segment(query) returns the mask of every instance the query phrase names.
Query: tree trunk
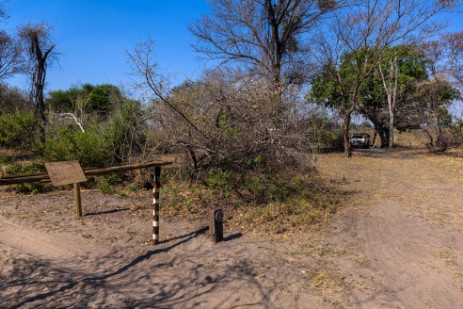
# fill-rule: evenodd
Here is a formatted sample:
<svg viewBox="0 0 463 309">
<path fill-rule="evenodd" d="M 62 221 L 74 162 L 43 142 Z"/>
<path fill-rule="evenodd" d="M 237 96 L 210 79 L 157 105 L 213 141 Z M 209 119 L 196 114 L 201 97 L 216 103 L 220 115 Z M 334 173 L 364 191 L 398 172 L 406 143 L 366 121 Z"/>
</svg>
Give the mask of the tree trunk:
<svg viewBox="0 0 463 309">
<path fill-rule="evenodd" d="M 389 134 L 388 139 L 389 140 L 388 145 L 389 148 L 393 148 L 394 144 L 394 115 L 392 103 L 389 110 L 389 126 L 388 130 Z"/>
<path fill-rule="evenodd" d="M 389 139 L 389 130 L 386 128 L 379 127 L 377 130 L 378 134 L 380 137 L 381 144 L 381 148 L 384 148 L 388 147 Z"/>
<path fill-rule="evenodd" d="M 397 56 L 394 54 L 394 58 L 390 60 L 389 78 L 387 81 L 381 68 L 381 64 L 379 64 L 379 70 L 387 98 L 388 106 L 388 114 L 389 118 L 388 125 L 388 147 L 393 149 L 394 141 L 394 118 L 395 106 L 397 98 L 398 84 L 398 75 Z"/>
<path fill-rule="evenodd" d="M 346 157 L 350 157 L 352 156 L 352 152 L 350 142 L 350 127 L 351 117 L 352 111 L 349 110 L 344 113 L 343 130 L 343 136 L 344 150 Z"/>
<path fill-rule="evenodd" d="M 37 111 L 39 120 L 39 127 L 40 141 L 44 144 L 46 135 L 45 130 L 46 122 L 47 122 L 45 110 L 44 92 L 45 74 L 45 61 L 37 60 L 37 68 L 35 74 L 36 74 L 35 79 L 36 77 L 35 84 L 35 92 L 34 94 L 37 107 Z"/>
</svg>

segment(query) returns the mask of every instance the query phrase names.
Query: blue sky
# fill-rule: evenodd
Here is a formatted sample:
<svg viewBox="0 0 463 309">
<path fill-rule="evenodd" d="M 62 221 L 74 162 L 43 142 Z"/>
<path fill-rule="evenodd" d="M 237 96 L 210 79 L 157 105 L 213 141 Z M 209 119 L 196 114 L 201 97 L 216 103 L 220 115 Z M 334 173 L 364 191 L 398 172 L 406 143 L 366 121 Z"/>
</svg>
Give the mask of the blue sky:
<svg viewBox="0 0 463 309">
<path fill-rule="evenodd" d="M 72 86 L 87 83 L 97 84 L 110 83 L 120 86 L 128 84 L 130 68 L 125 50 L 131 51 L 141 40 L 151 37 L 156 41 L 156 58 L 159 65 L 173 76 L 174 83 L 179 83 L 185 79 L 198 77 L 207 63 L 198 60 L 200 56 L 192 51 L 191 45 L 195 40 L 188 30 L 188 26 L 208 12 L 207 0 L 7 0 L 6 8 L 9 19 L 1 25 L 9 33 L 14 33 L 19 25 L 45 21 L 53 27 L 53 34 L 59 53 L 58 64 L 48 70 L 47 77 L 47 90 L 68 89 Z M 463 31 L 463 21 L 461 13 L 449 15 L 451 29 L 455 31 Z M 17 78 L 10 81 L 10 85 L 25 89 L 28 87 L 26 78 Z"/>
<path fill-rule="evenodd" d="M 89 83 L 96 84 L 111 83 L 119 86 L 128 83 L 130 70 L 126 50 L 130 51 L 142 40 L 151 37 L 156 41 L 156 58 L 159 65 L 173 75 L 174 81 L 180 82 L 186 78 L 198 76 L 205 65 L 192 50 L 191 45 L 195 40 L 189 32 L 188 26 L 208 11 L 207 0 L 184 0 L 178 1 L 154 0 L 11 0 L 5 3 L 9 18 L 1 26 L 9 33 L 14 33 L 19 25 L 26 23 L 48 22 L 53 28 L 53 35 L 60 53 L 57 64 L 47 72 L 47 90 L 67 89 L 74 85 Z M 10 84 L 24 89 L 28 87 L 25 78 L 17 78 L 10 80 Z"/>
</svg>

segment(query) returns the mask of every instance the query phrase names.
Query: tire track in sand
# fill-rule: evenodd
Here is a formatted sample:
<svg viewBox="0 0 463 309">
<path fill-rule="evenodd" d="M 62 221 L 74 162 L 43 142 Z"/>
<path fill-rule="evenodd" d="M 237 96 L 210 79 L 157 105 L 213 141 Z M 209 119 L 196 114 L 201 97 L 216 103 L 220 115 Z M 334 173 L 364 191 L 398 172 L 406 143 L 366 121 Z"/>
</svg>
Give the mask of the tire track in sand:
<svg viewBox="0 0 463 309">
<path fill-rule="evenodd" d="M 109 250 L 100 245 L 98 246 L 85 240 L 80 237 L 67 234 L 49 234 L 45 232 L 31 228 L 19 225 L 0 217 L 0 243 L 13 248 L 23 253 L 44 259 L 52 259 L 50 260 L 60 259 L 64 260 L 79 256 L 101 256 L 107 254 Z"/>
</svg>

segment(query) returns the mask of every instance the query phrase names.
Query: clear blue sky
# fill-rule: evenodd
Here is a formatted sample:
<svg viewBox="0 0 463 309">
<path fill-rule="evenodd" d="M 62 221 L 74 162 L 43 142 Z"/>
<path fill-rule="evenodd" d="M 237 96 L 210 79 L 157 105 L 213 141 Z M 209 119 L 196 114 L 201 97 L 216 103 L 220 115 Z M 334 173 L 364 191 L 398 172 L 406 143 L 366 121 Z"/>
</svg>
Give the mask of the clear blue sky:
<svg viewBox="0 0 463 309">
<path fill-rule="evenodd" d="M 151 37 L 156 41 L 156 59 L 160 66 L 174 76 L 174 81 L 181 82 L 185 77 L 197 77 L 206 63 L 197 60 L 198 56 L 192 50 L 191 45 L 195 40 L 189 32 L 188 26 L 208 11 L 207 0 L 29 0 L 8 0 L 5 5 L 9 18 L 1 26 L 9 33 L 14 33 L 19 25 L 45 21 L 53 27 L 53 34 L 59 52 L 58 63 L 47 72 L 47 90 L 67 89 L 74 85 L 89 83 L 95 84 L 110 83 L 120 86 L 129 80 L 130 67 L 125 50 L 131 51 L 141 40 Z M 28 87 L 25 78 L 16 78 L 10 81 L 10 85 L 24 89 Z"/>
<path fill-rule="evenodd" d="M 10 18 L 1 25 L 8 33 L 14 33 L 19 25 L 45 21 L 53 27 L 53 35 L 60 53 L 58 64 L 49 69 L 47 77 L 47 90 L 68 89 L 72 86 L 87 83 L 97 84 L 110 83 L 120 86 L 126 85 L 129 80 L 130 67 L 125 50 L 133 50 L 137 43 L 149 37 L 156 41 L 156 59 L 160 66 L 174 76 L 174 82 L 178 83 L 189 77 L 193 78 L 199 76 L 206 63 L 199 61 L 199 55 L 192 51 L 191 45 L 195 40 L 187 29 L 190 24 L 208 12 L 207 0 L 7 0 L 6 9 Z M 451 31 L 463 31 L 462 14 L 451 14 L 450 19 Z M 26 78 L 16 78 L 10 81 L 10 85 L 25 89 L 28 88 Z"/>
</svg>

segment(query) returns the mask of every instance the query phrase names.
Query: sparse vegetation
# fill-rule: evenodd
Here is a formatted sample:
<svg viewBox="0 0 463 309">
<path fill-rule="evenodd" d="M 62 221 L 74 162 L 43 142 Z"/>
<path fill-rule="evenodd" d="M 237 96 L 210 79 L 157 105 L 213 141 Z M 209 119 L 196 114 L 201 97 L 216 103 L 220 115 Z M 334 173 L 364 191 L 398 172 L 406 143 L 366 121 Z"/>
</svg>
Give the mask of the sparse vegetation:
<svg viewBox="0 0 463 309">
<path fill-rule="evenodd" d="M 452 104 L 462 98 L 463 72 L 463 32 L 448 33 L 438 19 L 458 5 L 457 1 L 383 0 L 209 0 L 209 12 L 190 26 L 194 49 L 214 63 L 191 79 L 172 81 L 158 63 L 153 39 L 143 40 L 126 55 L 133 69 L 133 84 L 81 84 L 47 93 L 49 70 L 60 61 L 60 42 L 53 37 L 54 28 L 46 22 L 19 25 L 16 35 L 0 30 L 0 178 L 46 172 L 44 162 L 76 160 L 86 169 L 170 159 L 175 164 L 162 168 L 160 201 L 152 191 L 150 170 L 90 177 L 82 187 L 83 217 L 76 220 L 71 185 L 55 189 L 50 183 L 39 182 L 0 188 L 0 307 L 188 307 L 233 308 L 245 306 L 270 307 L 370 308 L 385 306 L 448 308 L 463 303 L 461 262 L 462 250 L 458 243 L 463 231 L 461 204 L 463 157 L 463 120 L 450 112 Z M 210 211 L 217 207 L 224 211 L 225 242 L 212 245 L 206 234 Z M 371 135 L 373 146 L 353 150 L 349 141 L 352 133 Z M 27 74 L 30 94 L 8 84 L 16 74 Z M 6 3 L 0 2 L 0 22 L 7 18 Z M 160 225 L 160 246 L 153 234 Z M 156 221 L 158 201 L 160 205 L 160 223 Z"/>
</svg>

